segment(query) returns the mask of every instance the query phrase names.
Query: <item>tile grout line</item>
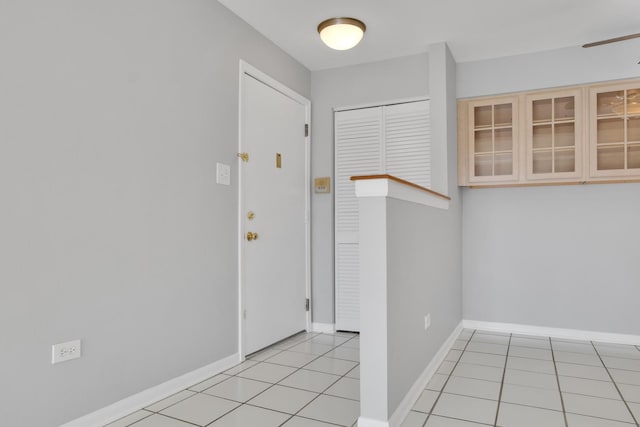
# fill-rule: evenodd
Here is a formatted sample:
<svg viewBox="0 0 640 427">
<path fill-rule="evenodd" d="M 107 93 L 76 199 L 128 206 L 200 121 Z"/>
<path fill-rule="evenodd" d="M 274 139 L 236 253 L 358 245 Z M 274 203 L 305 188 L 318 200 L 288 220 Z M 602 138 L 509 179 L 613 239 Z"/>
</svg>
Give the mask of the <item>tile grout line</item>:
<svg viewBox="0 0 640 427">
<path fill-rule="evenodd" d="M 187 423 L 197 425 L 186 420 L 177 418 L 172 416 L 161 413 L 161 412 L 198 394 L 201 394 L 221 399 L 235 403 L 238 403 L 239 405 L 219 416 L 205 426 L 209 426 L 230 413 L 247 404 L 246 402 L 242 402 L 218 396 L 211 395 L 203 392 L 209 389 L 225 382 L 234 377 L 256 381 L 271 385 L 267 388 L 249 399 L 250 400 L 265 392 L 267 390 L 273 387 L 275 384 L 269 382 L 251 379 L 251 378 L 238 377 L 237 375 L 232 375 L 228 378 L 213 386 L 201 391 L 195 392 L 192 390 L 187 389 L 180 391 L 191 391 L 195 393 L 187 397 L 164 408 L 159 411 L 154 411 L 155 414 L 163 416 Z M 259 360 L 257 363 L 244 370 L 238 372 L 238 374 L 243 372 L 263 362 Z M 296 370 L 289 375 L 293 374 Z"/>
<path fill-rule="evenodd" d="M 275 385 L 279 385 L 281 381 L 282 381 L 288 378 L 292 375 L 301 370 L 306 366 L 317 360 L 322 357 L 334 350 L 338 346 L 335 346 L 326 352 L 319 355 L 315 358 L 300 367 L 295 367 L 296 369 L 292 372 L 279 380 L 275 383 L 271 383 L 270 382 L 271 386 L 259 393 L 252 397 L 246 402 L 241 403 L 239 407 L 235 408 L 236 409 L 240 407 L 244 405 L 259 407 L 248 403 L 249 401 L 254 399 L 268 390 L 272 389 Z M 279 426 L 281 426 L 289 421 L 293 418 L 301 411 L 308 406 L 322 395 L 323 395 L 325 391 L 343 378 L 353 369 L 359 365 L 359 361 L 356 366 L 349 370 L 343 375 L 324 389 L 324 391 L 317 394 L 314 398 L 293 414 L 285 413 L 290 416 Z M 309 342 L 317 336 L 322 334 L 317 334 L 307 340 L 302 341 L 294 346 L 301 344 L 305 342 Z M 260 363 L 269 363 L 267 358 L 265 361 L 257 362 Z M 354 338 L 357 334 L 346 341 L 347 342 Z M 262 409 L 273 410 L 272 408 L 264 408 Z M 305 353 L 299 352 L 302 354 L 313 354 L 311 353 Z M 292 367 L 287 365 L 277 365 L 280 366 L 285 366 Z M 216 421 L 222 417 L 212 421 L 212 423 Z M 281 385 L 281 387 L 287 387 L 282 385 Z M 312 419 L 317 421 L 321 421 L 319 420 Z M 321 372 L 319 371 L 313 371 L 316 372 Z M 310 391 L 308 390 L 302 390 L 305 391 Z M 311 393 L 316 393 L 315 391 Z"/>
<path fill-rule="evenodd" d="M 558 391 L 560 395 L 562 407 L 564 409 L 558 410 L 552 410 L 548 408 L 541 407 L 524 404 L 517 404 L 517 406 L 521 406 L 535 408 L 545 410 L 549 410 L 558 413 L 562 413 L 565 420 L 565 424 L 568 424 L 568 420 L 566 420 L 566 411 L 564 408 L 564 404 L 562 396 L 560 392 L 559 381 L 559 374 L 555 365 L 555 359 L 552 346 L 550 344 L 549 350 L 552 354 L 552 360 L 550 360 L 554 365 L 554 370 L 555 374 L 543 374 L 546 375 L 553 375 L 556 380 L 556 384 L 558 388 Z M 467 345 L 471 343 L 471 336 L 468 340 L 463 353 L 477 353 L 467 349 Z M 605 418 L 586 415 L 581 415 L 587 417 L 597 420 L 597 419 L 608 420 L 610 421 L 610 419 Z M 440 394 L 443 393 L 449 378 L 448 378 L 443 387 Z M 585 365 L 566 362 L 570 364 L 582 366 L 593 366 L 591 365 Z M 452 377 L 452 372 L 454 371 L 457 364 L 456 364 L 451 372 L 447 377 Z M 522 370 L 525 372 L 531 372 L 536 374 L 540 374 L 534 371 L 530 371 Z M 541 360 L 545 359 L 529 358 L 524 359 Z M 543 341 L 550 340 L 550 337 L 546 337 Z M 466 396 L 468 395 L 453 393 L 462 396 Z M 427 420 L 432 415 L 430 411 Z M 593 397 L 594 396 L 586 395 L 585 396 Z M 516 346 L 510 345 L 511 348 Z M 585 378 L 583 377 L 574 377 L 577 378 Z M 494 400 L 492 399 L 483 399 L 486 400 Z M 587 346 L 590 343 L 587 341 Z M 485 366 L 484 364 L 479 366 Z M 456 417 L 451 419 L 457 419 Z M 612 399 L 606 399 L 609 400 L 614 400 Z M 490 352 L 486 354 L 491 354 Z M 536 386 L 532 388 L 537 388 Z M 447 418 L 452 418 L 448 417 L 444 416 Z M 461 355 L 460 359 L 463 356 Z M 460 358 L 458 361 L 459 362 Z M 487 381 L 489 380 L 484 380 Z M 605 399 L 607 398 L 602 398 Z"/>
<path fill-rule="evenodd" d="M 142 418 L 126 425 L 125 427 L 129 427 L 135 424 L 136 423 L 140 422 L 156 413 L 149 411 L 146 412 L 149 412 L 149 414 Z M 105 426 L 103 427 L 107 427 L 123 419 L 140 411 L 146 411 L 146 410 L 144 408 L 139 410 L 125 416 L 113 421 Z"/>
<path fill-rule="evenodd" d="M 436 416 L 444 419 L 458 421 L 468 424 L 468 423 L 472 424 L 473 427 L 479 426 L 486 427 L 493 427 L 493 424 L 488 424 L 476 421 L 471 421 L 467 419 L 459 418 L 453 417 L 455 416 L 441 415 L 434 415 Z M 424 427 L 424 425 L 421 426 Z"/>
<path fill-rule="evenodd" d="M 159 413 L 155 413 L 156 415 L 164 417 L 178 421 L 184 423 L 195 426 L 200 427 L 199 425 L 192 422 L 181 419 L 171 416 Z M 135 426 L 138 422 L 142 421 L 145 419 L 136 422 L 136 423 L 128 425 L 130 426 L 128 427 L 132 426 L 136 427 Z M 225 414 L 225 415 L 229 413 L 230 411 L 226 413 Z"/>
<path fill-rule="evenodd" d="M 434 409 L 441 397 L 444 392 L 444 390 L 448 383 L 453 373 L 457 367 L 460 362 L 460 360 L 464 354 L 472 339 L 476 332 L 475 328 L 467 340 L 458 360 L 455 362 L 454 366 L 447 376 L 447 378 L 444 383 L 439 393 L 431 407 L 427 415 L 427 417 L 421 427 L 425 427 L 428 421 L 431 416 Z M 438 372 L 440 365 L 434 374 Z M 459 338 L 460 334 L 456 339 L 456 342 Z M 446 361 L 446 355 L 445 358 Z"/>
<path fill-rule="evenodd" d="M 500 384 L 500 389 L 497 402 L 496 413 L 493 425 L 495 427 L 497 426 L 500 408 L 500 406 L 504 385 L 504 380 L 506 376 L 506 372 L 508 359 L 511 346 L 511 341 L 514 334 L 509 334 L 509 340 L 507 346 L 507 351 L 505 357 L 502 378 Z"/>
<path fill-rule="evenodd" d="M 590 345 L 592 345 L 598 357 L 607 373 L 611 380 L 622 401 L 630 414 L 633 421 L 637 427 L 639 426 L 638 421 L 635 416 L 628 403 L 622 394 L 616 382 L 610 372 L 609 369 L 604 362 L 601 356 L 592 340 Z"/>
<path fill-rule="evenodd" d="M 560 398 L 561 405 L 564 422 L 566 427 L 568 427 L 568 421 L 565 407 L 564 402 L 563 394 L 561 389 L 559 380 L 559 376 L 557 368 L 553 346 L 553 342 L 551 338 L 552 337 L 548 337 L 554 369 L 558 391 Z"/>
<path fill-rule="evenodd" d="M 341 379 L 343 378 L 356 367 L 359 366 L 359 363 L 351 369 L 349 370 L 342 376 L 332 383 L 315 397 L 301 408 L 294 414 L 290 414 L 283 412 L 274 410 L 273 408 L 266 408 L 254 405 L 249 404 L 248 402 L 253 399 L 264 393 L 268 390 L 272 389 L 276 385 L 280 385 L 280 382 L 284 380 L 302 369 L 314 361 L 334 350 L 337 346 L 331 347 L 331 349 L 324 353 L 317 355 L 310 353 L 299 352 L 302 354 L 311 354 L 317 357 L 310 361 L 300 367 L 293 367 L 297 369 L 279 380 L 275 383 L 264 382 L 272 385 L 261 392 L 252 397 L 245 402 L 239 402 L 241 405 L 233 409 L 234 410 L 239 408 L 244 405 L 256 407 L 285 414 L 290 416 L 279 426 L 281 426 L 288 422 L 293 418 L 301 411 L 314 401 L 324 394 L 325 391 Z M 323 334 L 317 334 L 306 340 L 303 340 L 291 346 L 290 348 L 302 343 L 309 342 L 314 338 Z M 256 365 L 253 365 L 248 369 L 261 363 L 270 363 L 266 361 L 271 357 L 275 357 L 277 355 L 273 355 L 265 360 L 256 362 Z M 344 342 L 346 343 L 359 335 L 355 335 Z M 310 392 L 312 391 L 289 387 L 298 390 Z M 209 424 L 210 425 L 223 417 L 221 416 Z M 292 367 L 288 365 L 280 365 L 273 363 L 270 364 L 281 366 Z M 259 381 L 251 378 L 244 378 L 250 380 Z M 283 349 L 279 354 L 288 349 Z M 245 370 L 238 372 L 238 374 L 244 372 Z M 312 418 L 308 418 L 315 421 L 319 421 Z M 222 416 L 228 415 L 228 412 Z M 282 385 L 281 385 L 281 387 L 287 387 Z M 313 371 L 316 372 L 321 372 L 319 371 Z M 238 377 L 243 378 L 245 377 Z"/>
<path fill-rule="evenodd" d="M 149 414 L 148 414 L 142 418 L 133 422 L 133 423 L 128 424 L 124 427 L 128 427 L 149 417 L 155 414 L 156 413 L 149 411 L 144 410 L 146 409 L 141 409 L 139 410 L 134 412 L 128 415 L 117 420 L 115 420 L 111 423 L 107 425 L 107 427 L 112 424 L 120 420 L 136 413 L 136 412 L 143 411 L 149 412 Z"/>
<path fill-rule="evenodd" d="M 147 408 L 149 407 L 142 408 L 142 410 L 146 410 L 151 412 L 154 414 L 165 415 L 160 413 L 163 411 L 184 401 L 194 396 L 200 392 L 191 391 L 193 390 L 184 389 L 167 397 L 167 398 L 163 399 L 148 406 L 152 406 L 160 402 L 169 398 L 185 391 L 189 391 L 193 393 L 194 394 L 189 395 L 184 398 L 177 401 L 163 408 L 158 410 L 153 410 Z"/>
<path fill-rule="evenodd" d="M 281 426 L 288 422 L 321 396 L 325 396 L 338 397 L 336 396 L 327 395 L 323 393 L 339 381 L 344 378 L 349 378 L 345 376 L 354 369 L 359 366 L 360 366 L 360 362 L 358 360 L 357 364 L 342 375 L 337 380 L 333 382 L 328 386 L 314 398 L 302 407 L 282 424 L 279 426 Z M 320 357 L 322 357 L 332 351 L 336 348 L 340 346 L 345 343 L 342 343 L 315 359 L 316 361 Z M 303 367 L 313 362 L 312 361 L 307 364 L 299 368 L 290 375 L 303 369 Z M 325 421 L 317 420 L 312 418 L 300 417 L 309 419 L 321 422 L 327 422 Z M 346 343 L 360 334 L 358 334 L 344 342 Z M 281 381 L 287 378 L 286 377 L 280 380 Z M 360 350 L 358 347 L 358 353 Z M 313 372 L 319 372 L 318 370 Z M 341 358 L 337 360 L 342 360 Z M 336 375 L 335 373 L 331 375 Z M 360 402 L 358 399 L 358 403 Z M 357 418 L 356 421 L 357 423 Z M 329 423 L 332 424 L 334 423 Z"/>
<path fill-rule="evenodd" d="M 281 352 L 302 343 L 307 342 L 322 334 L 317 334 L 317 333 L 310 336 L 305 339 L 297 340 L 293 340 L 296 336 L 303 333 L 308 334 L 313 334 L 308 332 L 302 332 L 302 331 L 298 333 L 278 341 L 266 347 L 256 351 L 248 355 L 245 355 L 245 360 L 251 360 L 251 357 L 267 351 L 271 349 L 278 350 Z M 282 345 L 286 343 L 292 340 L 291 345 L 285 348 L 279 348 L 274 346 Z"/>
<path fill-rule="evenodd" d="M 320 393 L 306 405 L 293 415 L 283 412 L 275 410 L 271 408 L 264 408 L 259 406 L 247 404 L 249 400 L 251 400 L 277 385 L 283 380 L 287 378 L 302 369 L 309 364 L 321 357 L 322 357 L 337 348 L 337 346 L 332 348 L 326 352 L 321 354 L 301 367 L 294 367 L 287 365 L 282 365 L 271 363 L 272 365 L 283 366 L 292 368 L 296 368 L 295 370 L 275 383 L 247 378 L 239 376 L 237 375 L 245 371 L 262 363 L 266 363 L 266 360 L 259 361 L 261 360 L 256 361 L 251 359 L 247 359 L 236 366 L 238 366 L 243 363 L 249 360 L 257 362 L 247 368 L 240 371 L 235 374 L 231 375 L 226 379 L 217 384 L 215 384 L 201 391 L 197 391 L 191 390 L 187 388 L 176 393 L 173 395 L 180 393 L 184 391 L 189 391 L 195 393 L 182 399 L 158 411 L 151 411 L 145 408 L 141 408 L 155 414 L 163 416 L 194 425 L 198 426 L 186 420 L 179 419 L 169 415 L 163 414 L 161 412 L 186 400 L 198 394 L 202 394 L 222 399 L 239 404 L 238 406 L 226 412 L 222 415 L 213 420 L 206 425 L 208 426 L 214 423 L 230 413 L 243 406 L 246 405 L 260 408 L 289 415 L 291 416 L 285 420 L 283 424 L 287 422 L 292 418 L 305 407 L 312 402 L 324 393 Z M 244 379 L 261 382 L 267 384 L 271 384 L 266 389 L 257 394 L 253 396 L 245 402 L 239 402 L 234 400 L 208 394 L 203 392 L 209 389 L 227 381 L 233 377 Z M 316 334 L 306 339 L 291 345 L 294 346 L 307 342 L 318 336 L 323 334 Z M 327 389 L 345 376 L 359 365 L 359 361 L 358 364 L 348 371 L 342 376 L 328 386 Z M 272 345 L 276 345 L 293 337 L 290 337 Z M 141 419 L 128 426 L 133 426 L 144 419 Z M 276 355 L 286 350 L 277 349 L 281 351 L 269 357 L 273 357 Z M 345 343 L 356 337 L 359 335 L 355 335 L 348 339 Z M 269 349 L 272 347 L 268 347 L 257 352 L 258 353 Z M 200 384 L 205 381 L 201 381 L 201 382 L 193 385 Z M 301 353 L 304 354 L 313 354 L 311 353 Z M 224 374 L 224 372 L 221 373 L 216 375 Z M 304 391 L 310 391 L 308 390 L 301 390 Z M 234 369 L 230 368 L 229 370 Z"/>
</svg>

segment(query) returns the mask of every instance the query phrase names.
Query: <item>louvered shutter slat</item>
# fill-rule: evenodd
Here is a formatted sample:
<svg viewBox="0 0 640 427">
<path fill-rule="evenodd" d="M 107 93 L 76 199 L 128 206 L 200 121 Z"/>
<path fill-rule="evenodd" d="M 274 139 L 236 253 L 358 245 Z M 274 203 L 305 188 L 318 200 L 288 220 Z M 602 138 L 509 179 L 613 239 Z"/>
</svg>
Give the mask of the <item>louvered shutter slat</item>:
<svg viewBox="0 0 640 427">
<path fill-rule="evenodd" d="M 358 201 L 355 195 L 355 184 L 349 179 L 355 175 L 389 174 L 426 187 L 430 187 L 431 165 L 431 155 L 429 101 L 417 102 L 372 108 L 336 112 L 334 117 L 335 153 L 335 307 L 336 330 L 359 331 L 360 295 L 360 278 L 358 228 L 359 216 Z"/>
<path fill-rule="evenodd" d="M 431 135 L 429 109 L 429 101 L 422 101 L 413 103 L 401 104 L 385 107 L 385 131 L 386 165 L 387 173 L 428 188 L 431 184 L 431 144 L 430 139 Z"/>
<path fill-rule="evenodd" d="M 336 301 L 335 305 L 336 329 L 359 331 L 360 284 L 358 234 L 359 212 L 354 183 L 350 180 L 351 176 L 379 173 L 381 165 L 382 113 L 380 109 L 370 109 L 339 112 L 335 114 L 335 252 L 335 271 Z"/>
</svg>

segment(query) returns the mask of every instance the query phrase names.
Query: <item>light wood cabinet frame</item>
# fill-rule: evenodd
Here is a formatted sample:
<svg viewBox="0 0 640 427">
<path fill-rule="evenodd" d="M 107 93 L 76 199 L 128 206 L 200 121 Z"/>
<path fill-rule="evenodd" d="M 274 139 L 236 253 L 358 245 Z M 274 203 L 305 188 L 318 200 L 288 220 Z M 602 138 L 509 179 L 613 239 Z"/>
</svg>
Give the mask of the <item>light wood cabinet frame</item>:
<svg viewBox="0 0 640 427">
<path fill-rule="evenodd" d="M 556 182 L 581 180 L 585 168 L 585 142 L 587 137 L 584 126 L 585 118 L 585 110 L 583 104 L 583 88 L 540 92 L 533 94 L 524 95 L 525 103 L 526 160 L 526 181 L 552 181 Z M 573 171 L 557 171 L 556 156 L 562 153 L 573 153 Z M 537 154 L 546 154 L 550 154 L 551 170 L 547 172 L 536 172 L 534 168 L 534 161 Z M 574 107 L 572 117 L 559 117 L 557 113 L 558 100 L 571 99 Z M 535 148 L 535 128 L 549 129 L 549 147 Z M 558 145 L 558 129 L 564 127 L 572 127 L 573 145 Z M 550 106 L 549 118 L 536 120 L 535 113 L 535 103 L 548 101 Z"/>
<path fill-rule="evenodd" d="M 492 187 L 634 182 L 640 182 L 640 112 L 636 112 L 629 107 L 624 109 L 624 140 L 609 145 L 624 147 L 625 168 L 598 170 L 598 118 L 605 120 L 610 116 L 598 116 L 597 103 L 598 94 L 619 91 L 632 94 L 640 93 L 640 78 L 622 81 L 518 93 L 506 95 L 458 100 L 458 185 L 474 187 Z M 511 175 L 476 176 L 475 132 L 479 130 L 474 121 L 475 107 L 497 105 L 512 102 L 513 168 Z M 548 120 L 534 117 L 534 103 L 539 102 L 537 109 L 544 111 L 545 101 L 551 104 Z M 555 109 L 568 102 L 568 98 L 574 98 L 573 118 Z M 570 150 L 571 129 L 573 134 L 574 150 Z M 572 153 L 574 162 L 572 171 L 569 163 Z M 495 122 L 483 129 L 495 129 Z M 537 158 L 537 165 L 546 165 L 546 169 L 542 167 L 534 167 Z M 621 119 L 620 115 L 611 115 L 612 118 Z M 629 120 L 634 120 L 633 124 L 627 124 Z M 537 139 L 534 144 L 534 131 Z M 540 145 L 541 140 L 547 145 Z"/>
<path fill-rule="evenodd" d="M 593 180 L 607 180 L 613 178 L 640 178 L 640 168 L 637 162 L 630 166 L 629 151 L 633 148 L 636 152 L 640 152 L 640 137 L 636 135 L 629 135 L 630 120 L 636 121 L 640 127 L 640 111 L 629 112 L 626 107 L 620 114 L 598 114 L 598 95 L 613 92 L 620 92 L 626 95 L 621 100 L 625 105 L 628 100 L 626 94 L 630 91 L 640 92 L 640 79 L 616 84 L 598 85 L 589 88 L 589 109 L 590 137 L 589 152 L 591 160 L 589 171 L 589 178 Z M 603 169 L 598 169 L 598 142 L 599 120 L 608 121 L 622 121 L 623 133 L 621 140 L 610 145 L 623 148 L 623 168 Z"/>
<path fill-rule="evenodd" d="M 486 97 L 458 103 L 458 169 L 459 185 L 468 185 L 492 183 L 497 184 L 519 183 L 522 150 L 518 141 L 522 138 L 520 120 L 519 96 L 501 96 L 499 97 Z M 493 174 L 486 176 L 476 175 L 475 157 L 484 155 L 492 157 L 492 168 L 495 168 L 495 156 L 507 154 L 511 152 L 511 174 Z M 496 125 L 494 117 L 494 107 L 511 103 L 511 126 L 504 126 Z M 512 141 L 511 150 L 495 150 L 495 132 L 510 128 Z M 492 144 L 492 150 L 476 153 L 476 132 L 486 132 L 491 132 Z M 475 108 L 487 107 L 492 109 L 491 125 L 477 126 L 475 122 Z"/>
</svg>

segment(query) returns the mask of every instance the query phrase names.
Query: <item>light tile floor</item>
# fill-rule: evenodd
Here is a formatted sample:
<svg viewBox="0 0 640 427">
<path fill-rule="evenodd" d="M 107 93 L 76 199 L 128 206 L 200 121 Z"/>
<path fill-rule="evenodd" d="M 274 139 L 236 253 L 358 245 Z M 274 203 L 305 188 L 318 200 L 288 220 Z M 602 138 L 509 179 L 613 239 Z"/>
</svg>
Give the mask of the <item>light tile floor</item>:
<svg viewBox="0 0 640 427">
<path fill-rule="evenodd" d="M 470 330 L 464 330 L 414 406 L 402 427 L 479 427 L 483 426 L 518 427 L 637 427 L 640 420 L 640 347 L 584 341 L 577 341 Z"/>
<path fill-rule="evenodd" d="M 410 412 L 402 427 L 639 427 L 640 415 L 640 347 L 517 335 L 473 330 L 464 330 Z M 200 426 L 223 427 L 309 427 L 356 426 L 359 413 L 359 335 L 343 333 L 333 334 L 301 333 L 251 356 L 241 364 L 113 423 L 108 427 L 187 427 Z"/>
<path fill-rule="evenodd" d="M 248 357 L 246 361 L 226 371 L 110 424 L 109 427 L 187 427 L 200 426 L 223 427 L 351 427 L 356 425 L 359 412 L 359 335 L 349 333 L 326 334 L 310 333 L 301 333 Z"/>
</svg>

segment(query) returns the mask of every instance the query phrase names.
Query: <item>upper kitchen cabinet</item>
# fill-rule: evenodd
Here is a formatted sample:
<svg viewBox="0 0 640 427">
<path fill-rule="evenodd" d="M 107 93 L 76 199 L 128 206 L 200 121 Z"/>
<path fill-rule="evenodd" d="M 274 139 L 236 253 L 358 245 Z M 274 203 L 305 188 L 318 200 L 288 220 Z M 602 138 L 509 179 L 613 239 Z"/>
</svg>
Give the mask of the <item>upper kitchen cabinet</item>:
<svg viewBox="0 0 640 427">
<path fill-rule="evenodd" d="M 527 181 L 548 180 L 572 180 L 579 179 L 582 175 L 583 163 L 583 147 L 581 143 L 584 137 L 583 130 L 583 115 L 582 90 L 574 89 L 526 95 L 526 177 Z"/>
<path fill-rule="evenodd" d="M 518 176 L 518 153 L 517 136 L 519 131 L 518 124 L 518 97 L 496 97 L 459 103 L 459 139 L 459 155 L 463 163 L 464 171 L 460 171 L 460 176 L 464 176 L 464 180 L 470 184 L 479 183 L 510 183 L 517 182 Z"/>
<path fill-rule="evenodd" d="M 458 100 L 458 180 L 460 186 L 505 186 L 640 181 L 640 79 L 618 82 L 513 94 L 505 96 Z"/>
<path fill-rule="evenodd" d="M 592 161 L 590 163 L 590 177 L 595 178 L 617 178 L 640 177 L 640 81 L 612 85 L 593 87 L 589 89 L 590 97 L 590 152 Z"/>
</svg>

